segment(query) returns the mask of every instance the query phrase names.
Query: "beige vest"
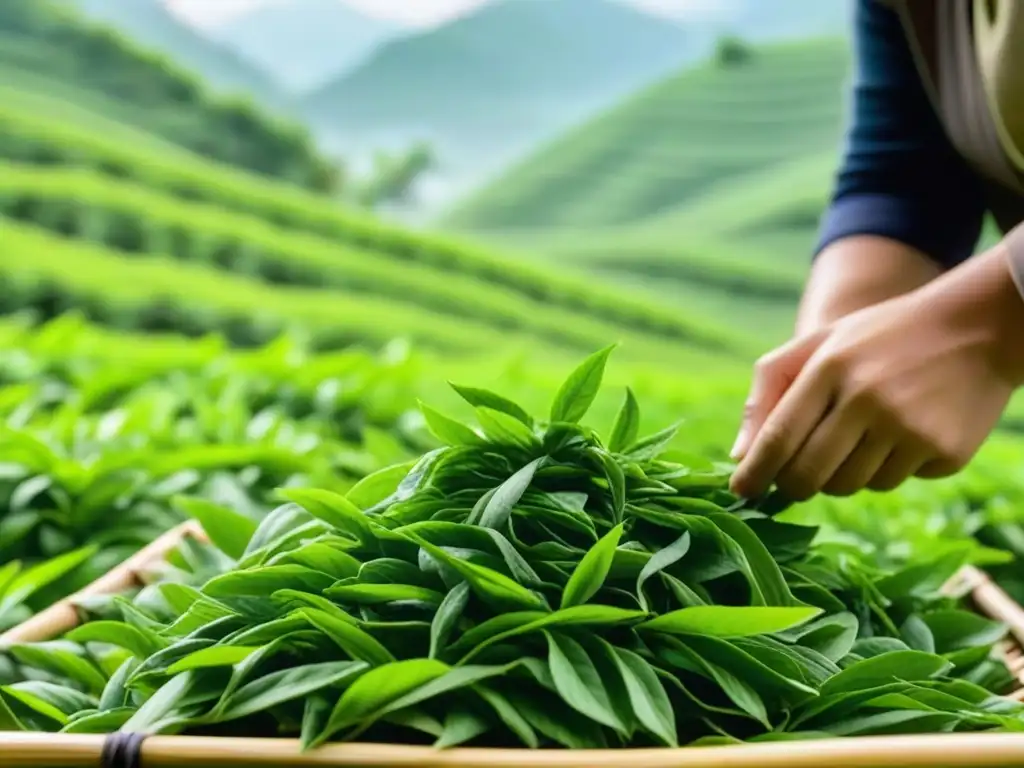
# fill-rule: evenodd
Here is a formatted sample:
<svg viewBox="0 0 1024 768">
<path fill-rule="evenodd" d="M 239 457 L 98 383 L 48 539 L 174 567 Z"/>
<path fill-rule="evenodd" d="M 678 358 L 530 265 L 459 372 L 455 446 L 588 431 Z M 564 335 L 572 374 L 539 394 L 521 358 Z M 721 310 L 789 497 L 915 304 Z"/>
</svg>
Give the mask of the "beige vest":
<svg viewBox="0 0 1024 768">
<path fill-rule="evenodd" d="M 898 11 L 925 87 L 953 145 L 986 182 L 986 202 L 1010 245 L 1017 284 L 1024 294 L 1024 122 L 1024 0 L 880 0 Z"/>
</svg>

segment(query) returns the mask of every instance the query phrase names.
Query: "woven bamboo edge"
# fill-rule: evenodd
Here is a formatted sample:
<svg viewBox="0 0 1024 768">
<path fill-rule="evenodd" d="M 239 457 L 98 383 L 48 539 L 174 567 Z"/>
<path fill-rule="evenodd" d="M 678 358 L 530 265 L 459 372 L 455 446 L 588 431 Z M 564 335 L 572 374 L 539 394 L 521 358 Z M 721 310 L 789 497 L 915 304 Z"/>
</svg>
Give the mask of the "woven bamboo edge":
<svg viewBox="0 0 1024 768">
<path fill-rule="evenodd" d="M 371 743 L 329 744 L 303 754 L 296 739 L 171 736 L 151 736 L 142 744 L 142 758 L 147 768 L 315 768 L 322 765 L 337 768 L 623 768 L 898 768 L 1024 768 L 1024 734 L 941 734 L 840 738 L 678 749 L 656 748 L 617 750 L 532 750 L 469 748 L 448 749 Z M 144 583 L 148 572 L 188 537 L 207 540 L 199 523 L 190 521 L 168 532 L 96 582 L 0 636 L 0 646 L 51 639 L 76 627 L 81 617 L 74 604 L 83 597 L 107 594 Z M 979 613 L 1005 624 L 1011 636 L 1003 645 L 1005 661 L 1018 686 L 1009 698 L 1024 699 L 1024 609 L 982 571 L 968 565 L 942 587 L 949 596 L 965 597 Z M 93 768 L 99 764 L 106 736 L 96 735 L 0 732 L 0 767 L 12 768 Z"/>
<path fill-rule="evenodd" d="M 72 629 L 79 623 L 80 615 L 76 605 L 85 598 L 113 594 L 145 583 L 147 571 L 156 563 L 162 563 L 170 553 L 188 538 L 206 542 L 206 533 L 196 521 L 188 521 L 170 530 L 136 553 L 130 558 L 81 590 L 57 602 L 19 625 L 0 635 L 0 648 L 15 644 L 49 640 Z"/>
</svg>

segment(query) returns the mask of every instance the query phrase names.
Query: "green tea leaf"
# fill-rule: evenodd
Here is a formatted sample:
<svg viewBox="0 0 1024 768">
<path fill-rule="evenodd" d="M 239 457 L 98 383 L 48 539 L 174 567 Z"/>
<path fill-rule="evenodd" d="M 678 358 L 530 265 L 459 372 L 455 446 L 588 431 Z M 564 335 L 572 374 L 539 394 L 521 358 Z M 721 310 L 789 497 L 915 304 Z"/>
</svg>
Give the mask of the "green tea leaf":
<svg viewBox="0 0 1024 768">
<path fill-rule="evenodd" d="M 243 661 L 260 648 L 248 646 L 231 646 L 219 645 L 198 650 L 179 660 L 166 669 L 166 674 L 173 675 L 189 670 L 223 666 L 232 666 Z"/>
<path fill-rule="evenodd" d="M 681 423 L 677 423 L 646 437 L 642 438 L 625 448 L 622 452 L 625 456 L 634 461 L 645 461 L 653 459 L 661 455 L 675 439 L 681 427 Z"/>
<path fill-rule="evenodd" d="M 530 462 L 519 470 L 495 490 L 484 508 L 477 524 L 482 527 L 496 529 L 502 528 L 510 517 L 513 509 L 519 502 L 524 493 L 532 481 L 536 470 L 546 461 L 546 457 L 541 457 Z"/>
<path fill-rule="evenodd" d="M 529 449 L 540 445 L 540 441 L 530 428 L 516 418 L 499 411 L 484 407 L 475 408 L 475 414 L 486 437 L 491 441 L 502 444 L 518 446 L 525 449 Z"/>
<path fill-rule="evenodd" d="M 366 476 L 348 491 L 346 498 L 359 509 L 366 510 L 386 499 L 396 491 L 399 485 L 416 465 L 416 461 L 410 461 L 381 469 Z"/>
<path fill-rule="evenodd" d="M 793 596 L 775 559 L 750 527 L 736 516 L 726 513 L 712 513 L 707 516 L 729 537 L 741 547 L 751 567 L 762 594 L 768 605 L 775 606 L 799 605 Z"/>
<path fill-rule="evenodd" d="M 301 529 L 304 525 L 314 520 L 313 516 L 296 504 L 285 504 L 271 511 L 259 524 L 256 531 L 251 538 L 244 554 L 246 558 L 255 554 L 274 543 L 280 543 L 289 534 Z"/>
<path fill-rule="evenodd" d="M 364 512 L 344 496 L 326 490 L 289 488 L 279 492 L 281 496 L 301 506 L 311 514 L 342 532 L 352 536 L 364 546 L 371 548 L 376 547 L 376 536 Z"/>
<path fill-rule="evenodd" d="M 474 689 L 495 712 L 499 718 L 519 740 L 529 748 L 534 749 L 539 748 L 539 742 L 533 729 L 527 721 L 520 713 L 520 709 L 510 703 L 509 699 L 497 691 L 485 685 L 479 684 Z"/>
<path fill-rule="evenodd" d="M 448 417 L 420 401 L 419 407 L 431 432 L 441 443 L 452 446 L 467 446 L 476 445 L 482 443 L 482 438 L 468 426 Z"/>
<path fill-rule="evenodd" d="M 67 553 L 26 569 L 10 581 L 0 602 L 0 616 L 21 603 L 40 590 L 57 581 L 95 556 L 97 552 L 97 546 L 88 546 Z"/>
<path fill-rule="evenodd" d="M 337 686 L 365 672 L 367 666 L 364 662 L 346 661 L 333 661 L 297 666 L 276 671 L 252 681 L 238 689 L 226 702 L 222 712 L 217 718 L 217 722 L 226 722 L 262 712 L 286 702 L 306 698 L 319 691 Z"/>
<path fill-rule="evenodd" d="M 606 451 L 598 449 L 591 449 L 590 453 L 597 458 L 602 467 L 611 492 L 613 513 L 615 522 L 621 522 L 625 508 L 626 498 L 626 479 L 622 468 L 613 456 Z"/>
<path fill-rule="evenodd" d="M 639 623 L 649 615 L 645 612 L 600 605 L 582 605 L 547 613 L 532 611 L 509 613 L 497 616 L 467 631 L 451 649 L 455 653 L 469 651 L 459 663 L 465 663 L 471 657 L 494 644 L 549 627 L 565 626 L 570 627 L 612 627 Z"/>
<path fill-rule="evenodd" d="M 136 711 L 134 707 L 123 706 L 98 711 L 68 722 L 59 732 L 67 734 L 108 734 L 120 730 L 130 719 Z"/>
<path fill-rule="evenodd" d="M 2 695 L 0 695 L 0 732 L 23 731 L 28 729 L 25 726 L 15 715 Z"/>
<path fill-rule="evenodd" d="M 548 660 L 552 677 L 559 694 L 567 705 L 590 718 L 623 734 L 627 733 L 627 728 L 619 719 L 613 708 L 607 691 L 593 662 L 579 643 L 568 636 L 545 631 L 549 649 Z"/>
<path fill-rule="evenodd" d="M 931 679 L 947 672 L 953 666 L 940 656 L 916 651 L 895 651 L 854 663 L 824 683 L 820 691 L 822 696 L 855 691 L 876 687 L 898 681 L 910 682 Z"/>
<path fill-rule="evenodd" d="M 341 730 L 358 724 L 393 702 L 444 675 L 450 668 L 439 661 L 424 659 L 411 659 L 391 663 L 371 670 L 360 676 L 342 695 L 333 709 L 326 727 L 309 746 L 316 746 Z"/>
<path fill-rule="evenodd" d="M 667 746 L 674 747 L 678 746 L 675 715 L 669 698 L 660 680 L 649 664 L 640 656 L 624 648 L 613 648 L 619 671 L 625 683 L 633 711 L 642 726 Z"/>
<path fill-rule="evenodd" d="M 456 570 L 469 583 L 472 590 L 484 601 L 514 608 L 543 609 L 547 607 L 543 598 L 498 572 L 453 556 L 441 548 L 437 547 L 414 535 L 409 535 L 410 539 L 414 540 L 434 558 Z"/>
<path fill-rule="evenodd" d="M 684 557 L 690 548 L 691 538 L 689 532 L 685 532 L 670 545 L 654 553 L 643 567 L 637 579 L 636 592 L 641 606 L 644 610 L 648 610 L 648 604 L 642 588 L 648 579 L 676 563 Z"/>
<path fill-rule="evenodd" d="M 0 688 L 0 695 L 8 697 L 26 707 L 36 714 L 54 722 L 59 726 L 64 726 L 68 720 L 67 715 L 44 698 L 37 695 L 29 690 L 25 690 L 22 686 L 28 685 L 23 683 Z"/>
<path fill-rule="evenodd" d="M 760 671 L 758 662 L 738 649 L 721 641 L 712 650 L 718 652 L 713 656 L 704 655 L 685 641 L 677 641 L 670 646 L 673 654 L 680 654 L 673 660 L 691 667 L 696 672 L 714 681 L 733 704 L 768 729 L 772 728 L 764 698 L 753 683 L 756 673 Z M 735 663 L 731 664 L 722 663 L 727 660 Z M 758 680 L 763 686 L 765 680 Z"/>
<path fill-rule="evenodd" d="M 97 704 L 97 700 L 73 688 L 42 681 L 25 681 L 6 686 L 3 690 L 39 712 L 60 722 L 80 711 L 94 708 Z"/>
<path fill-rule="evenodd" d="M 107 681 L 99 699 L 98 706 L 99 710 L 112 710 L 126 706 L 128 699 L 127 681 L 138 664 L 138 659 L 132 657 L 124 660 Z"/>
<path fill-rule="evenodd" d="M 934 639 L 936 652 L 940 654 L 982 646 L 991 646 L 1003 639 L 1009 630 L 1004 623 L 990 620 L 971 612 L 952 609 L 932 611 L 923 615 L 922 619 L 930 631 Z"/>
<path fill-rule="evenodd" d="M 662 615 L 641 624 L 638 628 L 642 630 L 679 634 L 709 635 L 719 637 L 743 637 L 785 631 L 817 617 L 822 611 L 817 608 L 781 607 L 777 608 L 734 606 L 699 606 L 685 608 Z"/>
<path fill-rule="evenodd" d="M 102 692 L 106 684 L 105 678 L 92 662 L 75 651 L 68 648 L 68 644 L 58 641 L 11 645 L 9 650 L 17 660 L 24 664 L 45 670 L 81 684 L 89 692 L 98 695 Z"/>
<path fill-rule="evenodd" d="M 434 749 L 447 749 L 468 742 L 490 730 L 491 725 L 486 719 L 466 708 L 453 706 L 447 713 L 441 734 L 434 743 Z"/>
<path fill-rule="evenodd" d="M 278 565 L 231 571 L 214 577 L 201 589 L 205 594 L 214 597 L 257 596 L 268 596 L 281 589 L 293 589 L 318 593 L 326 590 L 335 583 L 335 579 L 329 575 L 298 565 Z"/>
<path fill-rule="evenodd" d="M 486 390 L 463 386 L 450 383 L 451 387 L 470 405 L 475 408 L 484 408 L 511 416 L 529 428 L 533 428 L 533 419 L 522 407 L 502 396 Z"/>
<path fill-rule="evenodd" d="M 444 647 L 459 621 L 462 617 L 468 603 L 470 592 L 469 583 L 464 581 L 454 587 L 446 596 L 439 607 L 432 621 L 431 628 L 431 638 L 429 658 L 434 659 Z"/>
<path fill-rule="evenodd" d="M 366 583 L 364 584 L 338 584 L 327 589 L 325 593 L 328 597 L 341 602 L 368 605 L 373 605 L 398 601 L 419 601 L 433 605 L 440 605 L 444 598 L 441 593 L 427 588 L 407 585 Z"/>
<path fill-rule="evenodd" d="M 608 358 L 616 346 L 612 345 L 593 354 L 587 358 L 572 372 L 559 389 L 551 408 L 550 419 L 551 423 L 578 423 L 589 410 L 600 388 Z"/>
<path fill-rule="evenodd" d="M 616 417 L 608 446 L 609 450 L 616 453 L 620 453 L 628 446 L 634 443 L 638 435 L 640 417 L 638 404 L 632 390 L 627 386 L 624 401 Z"/>
<path fill-rule="evenodd" d="M 564 609 L 583 604 L 596 594 L 603 584 L 611 567 L 616 550 L 624 530 L 622 523 L 613 528 L 594 545 L 582 559 L 574 570 L 564 590 L 560 608 Z"/>
<path fill-rule="evenodd" d="M 127 649 L 135 656 L 144 658 L 167 646 L 167 641 L 154 633 L 144 631 L 126 623 L 113 621 L 94 621 L 79 626 L 64 635 L 66 640 L 82 644 L 91 642 L 111 644 Z"/>
<path fill-rule="evenodd" d="M 571 749 L 605 749 L 609 746 L 602 727 L 596 722 L 559 704 L 546 709 L 544 705 L 552 697 L 540 697 L 532 696 L 517 690 L 508 690 L 507 695 L 507 702 L 526 725 L 555 742 Z M 524 743 L 532 747 L 530 742 L 524 739 Z"/>
<path fill-rule="evenodd" d="M 394 657 L 377 639 L 354 624 L 338 619 L 334 614 L 314 609 L 307 609 L 300 612 L 302 616 L 332 639 L 337 645 L 354 659 L 366 662 L 373 666 L 385 665 L 395 661 Z"/>
<path fill-rule="evenodd" d="M 257 523 L 243 515 L 202 498 L 179 496 L 173 501 L 188 516 L 198 521 L 214 545 L 230 557 L 237 560 L 243 556 L 249 543 L 257 530 Z"/>
</svg>

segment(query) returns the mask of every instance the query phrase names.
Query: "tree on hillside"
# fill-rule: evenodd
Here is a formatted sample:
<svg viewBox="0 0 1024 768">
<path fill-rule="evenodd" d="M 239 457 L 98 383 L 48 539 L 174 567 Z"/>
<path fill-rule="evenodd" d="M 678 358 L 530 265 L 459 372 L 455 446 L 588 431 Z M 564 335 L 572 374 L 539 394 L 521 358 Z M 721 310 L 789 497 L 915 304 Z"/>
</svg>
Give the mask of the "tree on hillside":
<svg viewBox="0 0 1024 768">
<path fill-rule="evenodd" d="M 405 152 L 397 155 L 378 152 L 374 159 L 374 168 L 369 177 L 363 184 L 358 194 L 360 204 L 370 207 L 376 207 L 391 203 L 404 203 L 409 201 L 416 182 L 436 166 L 436 159 L 433 149 L 425 143 L 418 143 Z"/>
<path fill-rule="evenodd" d="M 740 38 L 728 35 L 719 38 L 716 45 L 715 60 L 720 66 L 728 68 L 738 66 L 746 63 L 753 57 L 753 52 L 750 46 Z"/>
</svg>

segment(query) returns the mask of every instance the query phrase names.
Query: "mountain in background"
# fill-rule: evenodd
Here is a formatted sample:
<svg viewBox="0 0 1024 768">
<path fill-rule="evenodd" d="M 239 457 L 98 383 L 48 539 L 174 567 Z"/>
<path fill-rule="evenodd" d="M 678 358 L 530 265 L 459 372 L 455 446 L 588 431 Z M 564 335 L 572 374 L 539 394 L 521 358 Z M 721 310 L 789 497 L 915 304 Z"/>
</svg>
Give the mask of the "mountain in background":
<svg viewBox="0 0 1024 768">
<path fill-rule="evenodd" d="M 686 30 L 669 20 L 654 17 L 610 0 L 500 0 L 447 24 L 385 43 L 360 67 L 307 96 L 304 109 L 316 129 L 352 146 L 391 145 L 421 139 L 431 142 L 446 169 L 461 165 L 479 172 L 507 161 L 541 139 L 587 114 L 677 67 L 691 57 Z"/>
<path fill-rule="evenodd" d="M 284 94 L 267 75 L 181 21 L 168 11 L 160 0 L 64 0 L 82 11 L 86 16 L 115 28 L 138 45 L 162 54 L 179 66 L 201 77 L 210 87 L 219 92 L 244 95 L 263 106 L 281 110 L 286 108 L 287 100 Z"/>
<path fill-rule="evenodd" d="M 404 28 L 391 22 L 367 16 L 349 7 L 340 0 L 283 0 L 268 5 L 260 6 L 213 30 L 211 34 L 220 42 L 247 61 L 272 77 L 282 86 L 292 92 L 305 92 L 318 87 L 364 60 L 381 43 L 404 32 Z"/>
<path fill-rule="evenodd" d="M 721 5 L 721 11 L 713 14 L 711 19 L 705 21 L 695 20 L 692 25 L 695 30 L 711 36 L 724 33 L 757 42 L 761 42 L 783 38 L 809 37 L 836 34 L 848 26 L 851 10 L 851 0 L 735 0 Z"/>
</svg>

